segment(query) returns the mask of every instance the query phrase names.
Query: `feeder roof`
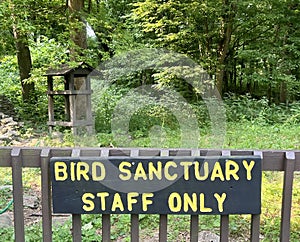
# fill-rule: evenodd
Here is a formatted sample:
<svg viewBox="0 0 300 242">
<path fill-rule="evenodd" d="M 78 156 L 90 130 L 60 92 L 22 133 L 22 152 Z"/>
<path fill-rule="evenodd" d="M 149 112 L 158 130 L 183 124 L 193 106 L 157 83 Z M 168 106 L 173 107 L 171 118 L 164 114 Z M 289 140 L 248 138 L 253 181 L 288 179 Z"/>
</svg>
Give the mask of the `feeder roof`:
<svg viewBox="0 0 300 242">
<path fill-rule="evenodd" d="M 46 76 L 64 76 L 68 74 L 73 72 L 74 74 L 87 74 L 87 75 L 94 70 L 94 68 L 84 62 L 80 62 L 77 66 L 73 67 L 75 66 L 70 67 L 68 64 L 63 64 L 59 66 L 59 68 L 52 69 L 54 68 L 48 69 L 45 75 Z M 84 73 L 83 72 L 84 70 Z"/>
</svg>

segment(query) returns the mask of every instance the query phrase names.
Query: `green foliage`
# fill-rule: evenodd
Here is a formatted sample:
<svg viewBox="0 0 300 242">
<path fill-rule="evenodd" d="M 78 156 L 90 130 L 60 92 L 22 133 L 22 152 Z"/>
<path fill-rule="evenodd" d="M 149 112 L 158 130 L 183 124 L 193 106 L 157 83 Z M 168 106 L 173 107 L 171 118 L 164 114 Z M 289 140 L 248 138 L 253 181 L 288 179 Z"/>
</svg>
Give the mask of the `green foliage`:
<svg viewBox="0 0 300 242">
<path fill-rule="evenodd" d="M 4 95 L 11 100 L 13 100 L 17 99 L 21 95 L 21 91 L 19 82 L 18 69 L 16 57 L 11 56 L 7 55 L 8 56 L 3 56 L 0 60 L 1 65 L 0 68 L 1 81 L 0 84 L 0 94 Z"/>
<path fill-rule="evenodd" d="M 294 102 L 288 105 L 271 103 L 268 99 L 264 97 L 258 100 L 253 98 L 249 95 L 237 96 L 233 94 L 227 96 L 224 100 L 226 105 L 227 113 L 227 120 L 230 122 L 240 122 L 247 121 L 263 125 L 273 124 L 271 125 L 279 124 L 283 124 L 287 125 L 299 123 L 300 119 L 299 118 L 300 102 Z"/>
<path fill-rule="evenodd" d="M 92 99 L 93 105 L 93 111 L 95 115 L 95 128 L 98 133 L 112 132 L 111 131 L 111 121 L 114 110 L 118 102 L 121 98 L 128 90 L 128 88 L 118 88 L 115 86 L 111 86 L 108 88 L 103 87 L 103 89 L 99 88 L 97 88 L 97 90 L 101 89 L 101 93 L 97 93 L 97 95 L 92 95 L 93 101 Z M 95 85 L 100 85 L 102 84 L 96 83 L 92 83 Z"/>
<path fill-rule="evenodd" d="M 299 25 L 296 21 L 300 6 L 292 0 L 287 1 L 283 4 L 275 0 L 263 2 L 259 1 L 229 1 L 225 2 L 217 0 L 196 1 L 192 0 L 182 1 L 166 1 L 148 0 L 136 2 L 130 18 L 135 26 L 142 31 L 142 39 L 155 46 L 163 47 L 187 54 L 194 60 L 205 68 L 208 73 L 215 75 L 217 71 L 221 69 L 225 71 L 225 75 L 222 81 L 226 91 L 241 93 L 247 92 L 260 96 L 267 95 L 277 101 L 285 102 L 286 98 L 298 97 L 298 89 L 293 88 L 299 78 L 299 33 Z M 225 47 L 229 49 L 223 52 Z"/>
<path fill-rule="evenodd" d="M 33 100 L 30 104 L 23 103 L 21 91 L 21 87 L 19 82 L 18 69 L 16 58 L 8 55 L 3 57 L 1 61 L 0 73 L 2 77 L 2 81 L 0 84 L 0 93 L 6 96 L 13 104 L 19 119 L 33 122 L 44 126 L 44 130 L 46 127 L 46 122 L 48 114 L 47 111 L 48 107 L 46 94 L 47 86 L 46 78 L 43 76 L 50 67 L 51 66 L 56 66 L 67 60 L 67 47 L 59 43 L 53 39 L 49 39 L 44 36 L 40 36 L 38 41 L 32 43 L 31 49 L 33 64 L 33 68 L 30 79 L 26 81 L 35 83 L 37 99 Z"/>
<path fill-rule="evenodd" d="M 299 3 L 293 0 L 281 1 L 276 0 L 264 1 L 255 0 L 231 1 L 210 0 L 200 1 L 191 0 L 175 1 L 150 0 L 142 1 L 126 0 L 122 1 L 108 0 L 106 1 L 89 1 L 82 15 L 92 27 L 97 38 L 93 36 L 88 39 L 89 46 L 80 58 L 94 65 L 115 55 L 135 48 L 150 47 L 162 47 L 187 55 L 206 70 L 213 77 L 220 68 L 225 70 L 224 85 L 228 94 L 224 99 L 227 111 L 227 131 L 223 148 L 242 149 L 299 149 L 300 103 L 296 101 L 289 103 L 285 100 L 299 100 L 299 75 L 300 40 L 299 31 Z M 117 146 L 116 133 L 112 133 L 111 121 L 119 123 L 123 116 L 116 115 L 116 107 L 122 107 L 117 114 L 130 113 L 128 133 L 120 135 L 130 146 L 141 147 L 179 147 L 181 143 L 181 132 L 175 111 L 192 114 L 197 121 L 201 132 L 199 147 L 210 148 L 214 137 L 211 131 L 210 119 L 205 103 L 197 100 L 203 91 L 199 86 L 188 86 L 180 77 L 181 73 L 197 75 L 201 70 L 187 71 L 181 63 L 161 70 L 155 68 L 160 65 L 169 67 L 173 60 L 167 55 L 156 63 L 146 54 L 134 63 L 133 73 L 126 76 L 119 75 L 119 69 L 114 69 L 115 83 L 93 98 L 96 129 L 97 133 L 94 141 L 87 135 L 79 141 L 68 131 L 64 131 L 63 136 L 57 139 L 47 135 L 41 143 L 52 146 L 73 146 L 78 145 Z M 24 127 L 41 127 L 46 130 L 47 111 L 46 80 L 43 75 L 48 68 L 69 61 L 69 50 L 72 45 L 70 38 L 70 29 L 79 25 L 68 21 L 69 16 L 64 2 L 56 0 L 52 1 L 13 0 L 0 2 L 0 64 L 0 94 L 5 94 L 14 105 L 20 119 L 32 121 Z M 264 214 L 262 221 L 262 231 L 266 241 L 272 241 L 279 233 L 279 215 L 278 206 L 281 194 L 281 176 L 264 174 L 263 200 Z M 23 104 L 15 51 L 15 41 L 12 34 L 13 26 L 28 38 L 33 62 L 32 77 L 26 81 L 36 83 L 37 99 L 29 105 Z M 152 97 L 143 108 L 134 109 L 134 102 L 124 102 L 124 96 L 139 85 L 152 85 L 158 92 L 166 88 L 174 89 L 189 101 L 193 112 L 186 111 L 186 107 L 176 107 L 177 102 L 167 96 L 159 101 Z M 87 215 L 83 217 L 83 241 L 101 240 L 101 221 L 100 216 Z M 130 216 L 113 215 L 112 239 L 128 240 Z M 170 221 L 170 229 L 169 240 L 176 240 L 188 230 L 187 216 L 174 216 Z M 296 181 L 294 192 L 295 197 L 292 218 L 292 241 L 296 241 L 299 236 L 299 182 Z M 233 236 L 248 231 L 249 218 L 245 216 L 232 216 L 230 227 Z M 70 222 L 61 226 L 54 226 L 53 241 L 71 241 Z M 154 234 L 158 220 L 157 216 L 140 215 L 140 225 L 143 231 Z M 213 230 L 220 225 L 217 216 L 203 216 L 200 229 Z M 41 241 L 41 225 L 27 227 L 26 241 Z M 4 241 L 13 241 L 13 229 L 1 229 L 0 234 Z M 220 64 L 223 48 L 225 41 L 229 41 L 224 62 Z M 1 207 L 5 203 L 9 194 L 4 193 L 0 195 Z M 227 26 L 232 26 L 230 38 L 224 32 Z M 126 67 L 127 62 L 123 60 L 115 66 Z M 260 99 L 256 99 L 249 95 L 237 95 L 242 93 L 251 93 Z M 152 67 L 145 70 L 140 69 L 145 63 Z M 10 184 L 6 176 L 2 176 L 4 184 Z M 277 105 L 276 102 L 285 102 L 285 105 Z"/>
</svg>

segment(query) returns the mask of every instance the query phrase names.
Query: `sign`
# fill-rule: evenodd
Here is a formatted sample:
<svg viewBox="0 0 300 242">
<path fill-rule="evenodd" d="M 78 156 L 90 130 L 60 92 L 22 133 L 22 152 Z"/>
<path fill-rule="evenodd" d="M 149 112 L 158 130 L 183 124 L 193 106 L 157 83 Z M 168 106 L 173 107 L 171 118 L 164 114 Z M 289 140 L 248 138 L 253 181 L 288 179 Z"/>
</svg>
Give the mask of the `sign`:
<svg viewBox="0 0 300 242">
<path fill-rule="evenodd" d="M 89 214 L 197 214 L 259 214 L 261 210 L 261 158 L 256 156 L 240 157 L 231 157 L 99 157 L 81 157 L 77 158 L 63 157 L 51 158 L 50 166 L 52 181 L 52 187 L 53 209 L 54 213 Z"/>
</svg>

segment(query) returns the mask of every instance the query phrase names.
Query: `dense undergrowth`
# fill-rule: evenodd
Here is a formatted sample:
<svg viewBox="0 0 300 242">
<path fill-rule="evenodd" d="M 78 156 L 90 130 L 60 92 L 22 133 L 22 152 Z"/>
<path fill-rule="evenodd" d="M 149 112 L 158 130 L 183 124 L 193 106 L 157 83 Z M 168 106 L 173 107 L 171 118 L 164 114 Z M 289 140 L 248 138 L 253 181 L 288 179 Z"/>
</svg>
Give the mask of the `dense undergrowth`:
<svg viewBox="0 0 300 242">
<path fill-rule="evenodd" d="M 246 95 L 242 96 L 235 96 L 229 95 L 223 99 L 226 110 L 226 130 L 221 147 L 213 147 L 215 136 L 211 133 L 212 129 L 207 109 L 204 103 L 200 101 L 190 104 L 196 116 L 201 136 L 197 147 L 202 148 L 256 149 L 300 149 L 300 102 L 295 102 L 285 105 L 271 103 L 265 98 L 258 100 Z M 118 91 L 115 87 L 108 90 L 96 104 L 95 112 L 96 136 L 83 135 L 78 141 L 68 130 L 62 131 L 62 136 L 58 139 L 49 135 L 43 136 L 47 131 L 46 121 L 43 115 L 37 120 L 34 130 L 32 124 L 33 120 L 28 118 L 28 113 L 18 112 L 19 108 L 16 109 L 21 120 L 29 120 L 25 123 L 23 132 L 26 137 L 29 133 L 37 135 L 38 141 L 34 146 L 102 146 L 118 146 L 178 148 L 181 144 L 181 137 L 180 126 L 175 117 L 166 108 L 150 102 L 147 108 L 139 110 L 133 113 L 130 121 L 128 133 L 128 140 L 122 146 L 122 140 L 116 140 L 115 134 L 111 132 L 111 121 L 116 106 L 126 90 Z M 263 172 L 262 199 L 261 234 L 264 241 L 277 241 L 280 233 L 280 212 L 282 188 L 282 172 Z M 297 241 L 300 237 L 300 175 L 295 173 L 291 227 L 291 241 Z M 189 216 L 169 216 L 168 241 L 185 241 L 189 228 Z M 101 215 L 83 215 L 83 241 L 101 241 Z M 130 241 L 130 215 L 112 215 L 112 240 Z M 230 220 L 230 229 L 231 237 L 243 237 L 246 242 L 250 229 L 250 215 L 231 215 Z M 148 240 L 157 235 L 158 227 L 158 215 L 140 215 L 141 240 Z M 71 220 L 64 224 L 54 226 L 53 235 L 54 241 L 71 241 Z M 200 216 L 200 230 L 208 230 L 218 233 L 219 223 L 219 216 Z M 42 241 L 41 224 L 26 226 L 26 241 Z M 4 241 L 13 241 L 13 229 L 1 229 L 0 234 Z M 4 192 L 0 194 L 0 209 L 7 203 L 9 194 Z M 1 184 L 10 184 L 8 173 L 1 170 Z M 30 110 L 35 107 L 25 107 Z M 42 105 L 41 110 L 46 109 Z M 38 171 L 34 175 L 39 176 Z"/>
</svg>

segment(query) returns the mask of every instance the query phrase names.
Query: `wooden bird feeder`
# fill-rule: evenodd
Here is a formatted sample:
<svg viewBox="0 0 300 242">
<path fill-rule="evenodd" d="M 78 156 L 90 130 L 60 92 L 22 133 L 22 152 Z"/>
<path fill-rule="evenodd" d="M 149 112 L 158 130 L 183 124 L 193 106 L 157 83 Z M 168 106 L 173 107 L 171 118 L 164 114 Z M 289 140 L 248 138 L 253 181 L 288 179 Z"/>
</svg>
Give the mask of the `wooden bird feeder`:
<svg viewBox="0 0 300 242">
<path fill-rule="evenodd" d="M 87 133 L 92 133 L 94 127 L 94 123 L 92 115 L 91 96 L 92 92 L 91 87 L 90 74 L 94 69 L 86 63 L 82 62 L 75 67 L 71 67 L 67 65 L 63 65 L 56 69 L 49 69 L 46 74 L 47 77 L 48 89 L 47 93 L 48 97 L 48 113 L 49 119 L 48 124 L 50 133 L 53 129 L 56 126 L 70 127 L 75 135 L 80 134 L 79 130 L 86 129 Z M 62 103 L 65 106 L 62 108 Z"/>
</svg>

